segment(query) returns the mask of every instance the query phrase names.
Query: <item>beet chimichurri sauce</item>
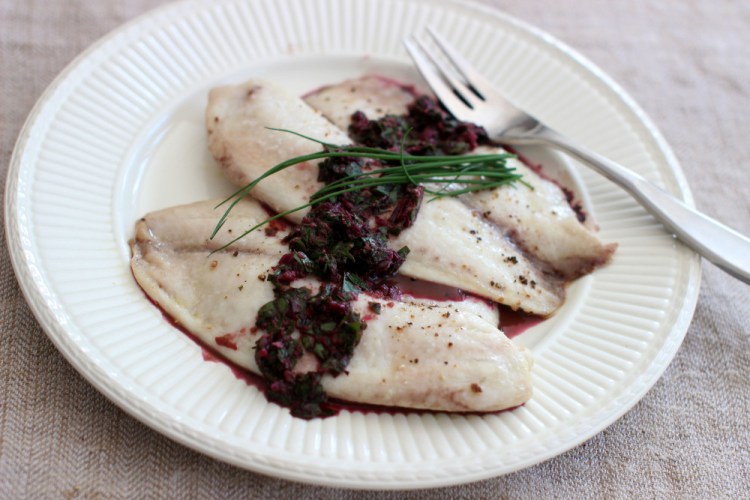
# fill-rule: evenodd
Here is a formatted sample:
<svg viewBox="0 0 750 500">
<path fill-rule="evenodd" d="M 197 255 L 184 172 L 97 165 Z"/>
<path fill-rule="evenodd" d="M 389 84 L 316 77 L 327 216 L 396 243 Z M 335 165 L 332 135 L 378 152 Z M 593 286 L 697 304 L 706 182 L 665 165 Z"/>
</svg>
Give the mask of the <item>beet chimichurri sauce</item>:
<svg viewBox="0 0 750 500">
<path fill-rule="evenodd" d="M 255 346 L 255 362 L 268 383 L 267 398 L 289 408 L 292 415 L 305 419 L 334 415 L 337 411 L 330 403 L 321 383 L 321 377 L 328 375 L 335 377 L 344 374 L 371 316 L 361 317 L 351 306 L 361 292 L 380 298 L 397 300 L 402 291 L 392 282 L 409 252 L 408 246 L 395 250 L 389 246 L 389 238 L 399 234 L 413 224 L 422 201 L 424 186 L 414 184 L 384 183 L 357 185 L 353 179 L 365 172 L 404 164 L 376 156 L 370 157 L 331 156 L 318 164 L 318 181 L 327 184 L 342 182 L 337 195 L 314 204 L 299 225 L 284 238 L 290 249 L 271 270 L 266 279 L 274 288 L 274 299 L 260 308 L 255 323 L 261 335 Z M 378 120 L 370 120 L 361 112 L 353 113 L 349 133 L 357 145 L 402 151 L 414 155 L 457 155 L 467 153 L 490 140 L 483 128 L 451 118 L 430 96 L 417 96 L 403 116 L 388 115 Z M 292 286 L 293 282 L 309 276 L 319 279 L 321 283 L 318 293 Z M 302 373 L 294 369 L 305 354 L 314 359 L 318 368 Z M 379 315 L 381 304 L 373 302 L 371 312 Z M 336 150 L 335 146 L 324 146 L 328 150 Z M 272 233 L 279 228 L 268 227 Z"/>
</svg>

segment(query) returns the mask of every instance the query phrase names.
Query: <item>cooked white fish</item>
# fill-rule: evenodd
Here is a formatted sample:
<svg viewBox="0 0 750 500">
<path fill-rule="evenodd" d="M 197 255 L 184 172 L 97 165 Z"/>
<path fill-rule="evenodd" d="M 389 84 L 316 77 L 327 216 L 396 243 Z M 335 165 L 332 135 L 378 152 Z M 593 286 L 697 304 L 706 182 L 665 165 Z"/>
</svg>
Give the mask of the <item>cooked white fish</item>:
<svg viewBox="0 0 750 500">
<path fill-rule="evenodd" d="M 206 117 L 209 149 L 219 166 L 231 182 L 239 186 L 244 186 L 277 164 L 294 157 L 320 152 L 322 148 L 317 144 L 288 133 L 268 129 L 279 128 L 307 134 L 319 140 L 341 145 L 350 143 L 348 136 L 298 98 L 280 87 L 261 82 L 249 82 L 243 85 L 219 87 L 210 91 Z M 318 170 L 316 160 L 296 165 L 267 178 L 252 193 L 254 197 L 278 211 L 305 205 L 312 194 L 324 185 L 317 181 Z M 306 210 L 289 215 L 289 219 L 298 223 L 304 216 Z"/>
<path fill-rule="evenodd" d="M 542 316 L 550 316 L 564 301 L 564 289 L 559 281 L 552 279 L 537 267 L 515 248 L 501 230 L 456 198 L 445 197 L 429 202 L 423 202 L 414 224 L 389 243 L 394 248 L 408 246 L 411 251 L 398 273 L 456 287 L 510 307 Z"/>
<path fill-rule="evenodd" d="M 555 183 L 542 177 L 519 160 L 508 160 L 507 165 L 515 169 L 532 188 L 522 185 L 505 186 L 489 190 L 474 192 L 460 197 L 463 202 L 482 213 L 483 217 L 503 230 L 505 234 L 526 252 L 548 265 L 565 279 L 572 280 L 589 273 L 608 262 L 616 248 L 616 244 L 603 244 L 596 235 L 580 222 L 575 211 L 571 207 L 564 191 Z M 499 148 L 477 148 L 476 153 L 494 153 L 504 151 Z"/>
<path fill-rule="evenodd" d="M 512 342 L 498 329 L 498 309 L 476 298 L 459 302 L 410 299 L 393 302 L 361 295 L 353 308 L 367 319 L 368 325 L 345 373 L 335 378 L 327 374 L 323 379 L 323 387 L 330 396 L 353 402 L 445 411 L 494 411 L 516 406 L 526 401 L 531 395 L 530 371 L 532 362 L 528 351 Z M 261 231 L 250 235 L 226 250 L 208 256 L 208 252 L 231 240 L 236 231 L 262 220 L 268 216 L 258 202 L 248 199 L 240 203 L 214 241 L 206 240 L 216 220 L 215 202 L 204 202 L 162 210 L 148 215 L 138 222 L 132 246 L 132 270 L 140 286 L 166 313 L 222 356 L 253 372 L 258 373 L 253 348 L 260 334 L 253 328 L 258 309 L 273 298 L 272 286 L 261 278 L 288 249 L 281 241 L 286 232 L 269 237 Z M 377 316 L 368 309 L 368 302 L 382 303 L 381 313 Z M 308 361 L 298 365 L 300 370 L 316 366 Z M 298 285 L 316 287 L 316 282 L 309 280 Z"/>
<path fill-rule="evenodd" d="M 397 249 L 407 245 L 412 251 L 399 272 L 404 275 L 460 288 L 517 309 L 543 316 L 551 315 L 563 302 L 565 292 L 559 282 L 534 265 L 504 235 L 502 230 L 480 217 L 480 213 L 455 199 L 445 198 L 423 204 L 414 225 L 388 244 Z M 341 144 L 351 143 L 347 137 L 299 99 L 270 83 L 252 81 L 241 85 L 216 89 L 210 93 L 206 117 L 211 152 L 232 181 L 241 184 L 256 178 L 275 164 L 299 154 L 307 154 L 320 150 L 317 144 L 295 135 L 266 130 L 267 126 L 286 128 L 310 136 Z M 323 186 L 315 179 L 316 165 L 304 164 L 301 169 L 291 169 L 273 175 L 259 183 L 250 194 L 278 212 L 289 210 L 306 203 L 310 194 Z M 299 212 L 292 220 L 300 220 Z"/>
<path fill-rule="evenodd" d="M 526 253 L 542 263 L 566 280 L 572 280 L 584 275 L 607 263 L 615 250 L 616 244 L 604 245 L 595 234 L 577 219 L 577 215 L 570 205 L 564 192 L 559 185 L 543 177 L 520 161 L 510 159 L 507 165 L 516 169 L 533 189 L 518 185 L 505 186 L 494 189 L 475 192 L 461 196 L 462 201 L 496 226 Z M 412 88 L 389 81 L 386 85 L 369 76 L 346 81 L 326 87 L 319 93 L 315 92 L 305 97 L 306 102 L 324 115 L 332 118 L 335 124 L 343 130 L 347 130 L 353 113 L 360 110 L 370 119 L 377 119 L 387 114 L 407 114 L 407 107 L 413 100 L 414 92 Z M 475 154 L 505 152 L 502 148 L 491 148 L 483 147 L 476 150 Z M 361 105 L 368 102 L 377 103 L 377 107 Z M 350 94 L 357 95 L 356 99 L 351 98 Z"/>
<path fill-rule="evenodd" d="M 252 350 L 255 340 L 245 334 L 252 325 L 260 306 L 274 298 L 273 289 L 258 279 L 289 249 L 281 240 L 287 233 L 281 232 L 275 237 L 267 237 L 262 230 L 249 235 L 233 245 L 231 252 L 218 252 L 209 256 L 209 252 L 219 248 L 231 240 L 236 231 L 243 229 L 242 224 L 266 218 L 267 212 L 255 201 L 243 201 L 237 205 L 232 216 L 213 241 L 208 239 L 217 221 L 216 203 L 203 202 L 171 208 L 151 213 L 137 223 L 135 237 L 131 244 L 132 255 L 131 268 L 136 279 L 147 295 L 177 322 L 211 346 L 216 346 L 215 338 L 228 334 L 238 346 L 237 350 L 220 348 L 221 354 L 235 363 L 257 372 L 252 356 L 246 359 L 241 353 Z"/>
<path fill-rule="evenodd" d="M 326 118 L 340 129 L 344 131 L 348 130 L 352 113 L 360 110 L 371 119 L 376 119 L 389 114 L 401 114 L 412 101 L 416 94 L 412 89 L 390 79 L 374 75 L 369 75 L 360 78 L 352 79 L 333 85 L 324 87 L 306 95 L 304 99 L 311 107 L 321 112 Z"/>
</svg>

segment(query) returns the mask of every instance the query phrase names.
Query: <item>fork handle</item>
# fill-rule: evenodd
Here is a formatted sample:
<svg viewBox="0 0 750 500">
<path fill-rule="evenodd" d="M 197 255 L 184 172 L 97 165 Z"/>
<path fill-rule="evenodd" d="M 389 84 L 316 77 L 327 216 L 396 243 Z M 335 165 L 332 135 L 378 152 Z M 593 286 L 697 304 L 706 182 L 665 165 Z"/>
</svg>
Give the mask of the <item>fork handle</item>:
<svg viewBox="0 0 750 500">
<path fill-rule="evenodd" d="M 510 144 L 544 144 L 554 147 L 589 166 L 627 191 L 671 232 L 685 244 L 737 279 L 750 284 L 750 239 L 713 219 L 699 212 L 625 167 L 599 154 L 578 145 L 546 126 L 539 126 L 532 133 L 514 137 L 502 137 L 501 141 Z"/>
</svg>

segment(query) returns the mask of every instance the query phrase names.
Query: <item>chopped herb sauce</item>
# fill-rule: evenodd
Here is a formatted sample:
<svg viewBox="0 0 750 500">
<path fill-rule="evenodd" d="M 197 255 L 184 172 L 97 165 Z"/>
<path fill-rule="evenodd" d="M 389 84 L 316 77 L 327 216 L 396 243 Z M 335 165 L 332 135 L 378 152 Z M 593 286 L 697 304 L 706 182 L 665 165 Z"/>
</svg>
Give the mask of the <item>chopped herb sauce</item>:
<svg viewBox="0 0 750 500">
<path fill-rule="evenodd" d="M 338 408 L 329 402 L 320 382 L 324 375 L 338 376 L 344 372 L 368 324 L 351 306 L 361 292 L 388 299 L 399 299 L 401 291 L 393 279 L 409 252 L 407 247 L 394 250 L 388 246 L 388 238 L 411 226 L 416 218 L 423 197 L 424 187 L 412 184 L 380 185 L 348 192 L 313 206 L 301 223 L 284 239 L 290 249 L 264 279 L 274 285 L 275 298 L 259 310 L 255 326 L 264 333 L 256 345 L 255 359 L 264 377 L 269 381 L 268 398 L 289 408 L 293 416 L 307 419 L 334 415 Z M 479 144 L 489 143 L 485 129 L 452 119 L 434 99 L 422 95 L 411 104 L 407 115 L 368 120 L 362 112 L 354 113 L 349 131 L 355 142 L 367 146 L 398 150 L 402 147 L 408 153 L 417 155 L 460 154 L 471 151 Z M 319 164 L 319 181 L 328 184 L 361 172 L 396 165 L 369 158 L 331 157 Z M 294 288 L 291 283 L 310 275 L 322 281 L 318 294 L 305 287 Z M 303 373 L 295 368 L 305 355 L 314 358 L 317 369 Z M 368 309 L 375 314 L 381 314 L 381 303 L 369 302 Z"/>
<path fill-rule="evenodd" d="M 403 148 L 406 153 L 417 155 L 460 155 L 470 152 L 479 145 L 490 145 L 491 142 L 484 128 L 471 123 L 458 121 L 447 113 L 436 100 L 428 96 L 424 95 L 418 97 L 410 104 L 406 115 L 388 115 L 377 120 L 369 120 L 362 111 L 354 113 L 348 132 L 355 142 L 370 147 L 377 147 L 394 151 L 399 151 L 404 140 Z"/>
</svg>

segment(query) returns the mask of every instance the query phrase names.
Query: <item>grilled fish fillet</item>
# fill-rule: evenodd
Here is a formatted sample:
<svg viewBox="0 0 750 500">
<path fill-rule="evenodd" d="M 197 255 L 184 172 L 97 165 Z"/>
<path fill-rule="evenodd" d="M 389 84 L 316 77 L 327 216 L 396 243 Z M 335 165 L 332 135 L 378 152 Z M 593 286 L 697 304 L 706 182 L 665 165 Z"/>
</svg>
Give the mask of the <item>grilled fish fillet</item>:
<svg viewBox="0 0 750 500">
<path fill-rule="evenodd" d="M 343 82 L 321 88 L 304 96 L 304 101 L 314 109 L 318 110 L 332 123 L 341 130 L 346 131 L 349 126 L 352 114 L 356 111 L 362 111 L 369 119 L 376 119 L 389 114 L 402 114 L 417 95 L 413 88 L 405 86 L 393 80 L 379 76 L 370 75 L 359 78 L 347 80 Z"/>
<path fill-rule="evenodd" d="M 578 220 L 577 215 L 570 205 L 564 192 L 558 184 L 541 176 L 519 160 L 509 160 L 507 165 L 514 168 L 533 189 L 518 184 L 470 193 L 461 196 L 461 201 L 481 214 L 491 223 L 495 225 L 525 253 L 566 280 L 574 280 L 609 262 L 617 244 L 603 244 L 593 232 Z M 377 119 L 387 114 L 407 114 L 407 107 L 413 100 L 414 88 L 369 75 L 326 87 L 305 97 L 305 101 L 318 111 L 332 120 L 334 124 L 342 130 L 347 130 L 353 113 L 360 110 L 370 119 Z M 499 153 L 506 152 L 501 148 L 480 147 L 472 154 Z"/>
<path fill-rule="evenodd" d="M 564 289 L 559 281 L 531 262 L 507 237 L 503 229 L 480 217 L 479 212 L 453 198 L 444 198 L 428 203 L 423 203 L 414 225 L 390 243 L 396 249 L 406 245 L 412 250 L 399 272 L 403 275 L 456 287 L 517 309 L 541 316 L 551 315 L 564 301 Z M 210 151 L 231 181 L 241 185 L 258 177 L 274 165 L 294 156 L 319 151 L 320 146 L 297 135 L 269 130 L 265 127 L 285 128 L 335 144 L 350 144 L 347 136 L 297 97 L 270 83 L 252 80 L 242 85 L 217 88 L 210 92 L 206 116 Z M 250 194 L 279 213 L 307 203 L 310 195 L 323 185 L 316 180 L 317 168 L 315 164 L 309 163 L 272 175 L 258 184 Z M 291 221 L 298 222 L 305 211 L 294 213 Z"/>
<path fill-rule="evenodd" d="M 262 82 L 249 82 L 243 85 L 214 88 L 210 91 L 206 119 L 208 146 L 219 167 L 232 183 L 242 187 L 258 177 L 270 168 L 290 158 L 320 152 L 322 146 L 292 134 L 267 129 L 271 127 L 295 131 L 326 142 L 342 145 L 352 143 L 347 135 L 305 104 L 302 100 L 280 88 L 271 86 Z M 316 161 L 308 161 L 279 172 L 265 179 L 251 195 L 278 211 L 289 209 L 306 204 L 310 198 L 323 185 L 317 181 L 318 170 Z M 287 217 L 294 222 L 300 222 L 307 211 L 299 211 Z"/>
<path fill-rule="evenodd" d="M 323 378 L 323 386 L 330 396 L 352 402 L 456 412 L 475 411 L 479 412 L 494 411 L 516 406 L 526 401 L 531 395 L 530 371 L 532 363 L 528 350 L 511 342 L 499 329 L 497 308 L 480 300 L 444 301 L 410 298 L 394 302 L 361 295 L 353 307 L 369 323 L 345 373 L 335 378 L 328 375 Z M 257 201 L 247 198 L 239 204 L 214 241 L 206 240 L 218 217 L 214 201 L 174 207 L 149 214 L 138 222 L 132 246 L 132 270 L 140 286 L 166 313 L 222 356 L 255 373 L 259 373 L 254 357 L 254 346 L 260 334 L 253 328 L 258 309 L 273 298 L 272 286 L 261 278 L 288 249 L 280 240 L 287 234 L 283 231 L 268 237 L 260 231 L 251 234 L 228 249 L 209 256 L 209 252 L 231 240 L 238 231 L 265 219 L 268 215 Z M 372 300 L 382 303 L 381 315 L 372 314 L 367 306 Z M 317 285 L 313 279 L 294 284 L 313 288 Z"/>
<path fill-rule="evenodd" d="M 556 183 L 544 178 L 516 158 L 507 161 L 507 166 L 514 168 L 533 189 L 520 185 L 504 186 L 490 190 L 478 191 L 461 196 L 461 201 L 480 212 L 490 222 L 497 226 L 527 254 L 546 264 L 566 280 L 574 280 L 609 262 L 616 248 L 617 244 L 603 244 L 596 235 L 579 220 L 576 212 L 572 209 L 565 193 Z M 480 148 L 475 151 L 479 154 L 505 152 L 500 148 Z"/>
</svg>

